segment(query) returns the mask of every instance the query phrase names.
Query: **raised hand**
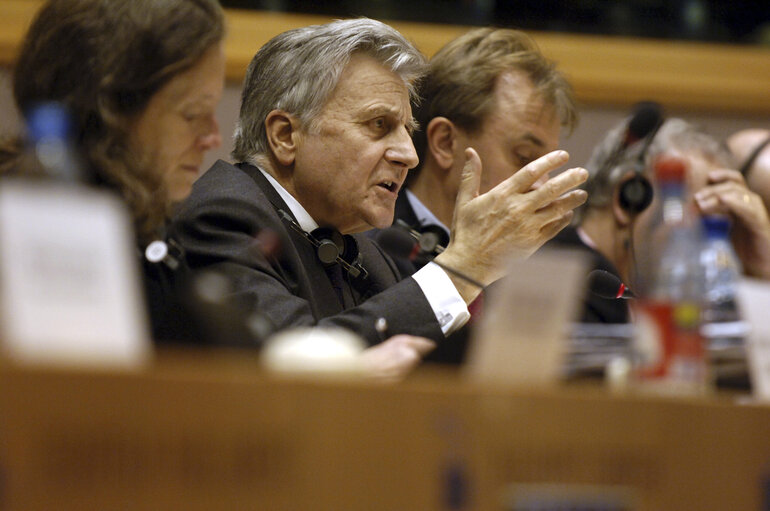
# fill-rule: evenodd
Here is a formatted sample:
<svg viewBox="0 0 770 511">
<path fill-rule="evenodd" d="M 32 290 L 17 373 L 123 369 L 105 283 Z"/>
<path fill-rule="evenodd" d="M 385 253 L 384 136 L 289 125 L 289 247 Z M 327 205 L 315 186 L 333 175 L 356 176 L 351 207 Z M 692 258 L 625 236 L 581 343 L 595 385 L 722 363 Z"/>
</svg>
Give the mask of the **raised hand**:
<svg viewBox="0 0 770 511">
<path fill-rule="evenodd" d="M 526 259 L 568 224 L 572 220 L 573 210 L 586 201 L 586 191 L 574 189 L 588 178 L 587 170 L 580 168 L 572 168 L 548 179 L 549 173 L 566 163 L 569 157 L 564 150 L 553 151 L 532 162 L 486 193 L 479 196 L 479 186 L 482 169 L 480 158 L 474 149 L 468 147 L 453 220 L 451 242 L 445 251 L 435 259 L 440 263 L 460 271 L 478 281 L 488 284 L 503 276 L 505 259 Z M 479 290 L 451 276 L 464 299 L 468 302 L 474 299 Z"/>
</svg>

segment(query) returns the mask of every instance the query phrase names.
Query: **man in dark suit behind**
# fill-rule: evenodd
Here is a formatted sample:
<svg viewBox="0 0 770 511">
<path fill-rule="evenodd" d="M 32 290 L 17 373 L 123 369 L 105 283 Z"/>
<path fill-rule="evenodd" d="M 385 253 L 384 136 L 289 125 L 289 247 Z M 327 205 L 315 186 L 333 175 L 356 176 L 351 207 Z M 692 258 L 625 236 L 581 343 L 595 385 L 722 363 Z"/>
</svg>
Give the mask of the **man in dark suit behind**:
<svg viewBox="0 0 770 511">
<path fill-rule="evenodd" d="M 409 173 L 405 189 L 399 194 L 394 217 L 421 232 L 427 229 L 444 234 L 443 245 L 447 243 L 465 159 L 464 152 L 468 146 L 476 149 L 483 164 L 480 193 L 490 190 L 534 160 L 558 147 L 562 126 L 570 130 L 576 125 L 576 113 L 571 87 L 552 62 L 546 59 L 529 36 L 519 30 L 483 28 L 472 30 L 448 43 L 431 58 L 426 76 L 420 83 L 420 102 L 415 108 L 415 117 L 423 129 L 413 136 L 421 164 Z M 454 363 L 462 362 L 468 329 L 461 335 L 457 336 L 430 355 L 431 360 Z M 395 255 L 397 265 L 409 274 L 421 268 L 433 254 L 417 253 L 407 257 Z"/>
<path fill-rule="evenodd" d="M 419 162 L 410 137 L 414 125 L 410 104 L 414 84 L 424 71 L 424 58 L 394 29 L 375 21 L 360 18 L 291 30 L 272 39 L 258 52 L 247 71 L 233 156 L 240 164 L 217 162 L 197 183 L 176 217 L 171 233 L 183 247 L 192 267 L 216 266 L 231 275 L 239 300 L 269 316 L 279 328 L 302 325 L 335 325 L 355 331 L 374 346 L 383 338 L 374 325 L 383 317 L 393 338 L 379 345 L 385 360 L 415 360 L 427 351 L 418 335 L 439 343 L 468 320 L 467 306 L 479 293 L 477 286 L 446 272 L 433 263 L 403 281 L 389 258 L 361 231 L 391 225 L 396 198 L 407 172 Z M 500 277 L 498 262 L 504 254 L 525 258 L 570 221 L 572 209 L 585 200 L 585 192 L 573 189 L 587 177 L 584 169 L 572 169 L 548 181 L 537 195 L 529 197 L 529 209 L 518 208 L 516 220 L 506 214 L 535 181 L 566 161 L 566 154 L 557 151 L 533 162 L 525 175 L 513 177 L 491 193 L 477 195 L 481 165 L 475 152 L 470 150 L 459 196 L 454 241 L 439 258 L 444 265 L 459 268 L 484 285 Z M 255 244 L 255 234 L 271 230 L 280 241 L 280 251 L 262 251 Z M 502 227 L 506 222 L 525 223 L 528 235 L 510 236 Z M 487 213 L 491 210 L 507 212 L 492 219 Z"/>
<path fill-rule="evenodd" d="M 420 102 L 415 108 L 415 117 L 422 129 L 413 136 L 420 164 L 409 173 L 405 187 L 396 203 L 396 216 L 419 231 L 429 226 L 439 226 L 448 237 L 465 159 L 465 148 L 472 147 L 478 152 L 483 168 L 479 192 L 485 193 L 539 157 L 557 148 L 562 127 L 572 130 L 576 122 L 576 111 L 570 86 L 552 62 L 546 59 L 529 36 L 519 30 L 482 28 L 473 30 L 447 43 L 430 61 L 427 74 L 420 84 Z"/>
</svg>

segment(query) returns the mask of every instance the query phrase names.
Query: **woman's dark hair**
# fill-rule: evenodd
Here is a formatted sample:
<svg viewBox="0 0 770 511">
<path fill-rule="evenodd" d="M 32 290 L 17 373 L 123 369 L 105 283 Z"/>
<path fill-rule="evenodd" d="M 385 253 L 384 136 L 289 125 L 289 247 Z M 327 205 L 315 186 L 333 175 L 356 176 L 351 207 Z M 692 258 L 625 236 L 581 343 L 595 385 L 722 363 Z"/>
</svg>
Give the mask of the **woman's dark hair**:
<svg viewBox="0 0 770 511">
<path fill-rule="evenodd" d="M 75 140 L 87 165 L 100 181 L 120 191 L 132 212 L 140 240 L 151 237 L 166 217 L 168 205 L 167 192 L 156 169 L 145 168 L 129 150 L 128 123 L 144 110 L 152 96 L 177 74 L 195 65 L 204 53 L 224 38 L 224 14 L 217 0 L 49 0 L 38 13 L 27 34 L 19 55 L 13 76 L 13 93 L 17 105 L 22 112 L 39 102 L 57 101 L 70 110 Z M 3 157 L 13 152 L 12 143 L 0 150 Z"/>
</svg>

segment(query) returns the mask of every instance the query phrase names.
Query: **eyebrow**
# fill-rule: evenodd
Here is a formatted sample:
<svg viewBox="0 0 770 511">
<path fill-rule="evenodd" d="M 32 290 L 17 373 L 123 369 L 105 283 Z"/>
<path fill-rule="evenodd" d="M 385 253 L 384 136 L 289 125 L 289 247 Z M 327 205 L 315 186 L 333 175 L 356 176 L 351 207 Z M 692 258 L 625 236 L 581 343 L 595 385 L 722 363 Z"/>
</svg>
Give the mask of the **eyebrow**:
<svg viewBox="0 0 770 511">
<path fill-rule="evenodd" d="M 367 109 L 365 112 L 365 117 L 374 116 L 381 116 L 385 115 L 397 118 L 399 117 L 399 113 L 398 109 L 385 106 L 375 106 Z M 410 134 L 419 129 L 419 124 L 415 118 L 412 115 L 405 125 Z"/>
<path fill-rule="evenodd" d="M 187 106 L 194 105 L 198 105 L 203 104 L 207 106 L 213 102 L 217 103 L 214 95 L 207 92 L 206 94 L 189 98 L 182 103 Z"/>
</svg>

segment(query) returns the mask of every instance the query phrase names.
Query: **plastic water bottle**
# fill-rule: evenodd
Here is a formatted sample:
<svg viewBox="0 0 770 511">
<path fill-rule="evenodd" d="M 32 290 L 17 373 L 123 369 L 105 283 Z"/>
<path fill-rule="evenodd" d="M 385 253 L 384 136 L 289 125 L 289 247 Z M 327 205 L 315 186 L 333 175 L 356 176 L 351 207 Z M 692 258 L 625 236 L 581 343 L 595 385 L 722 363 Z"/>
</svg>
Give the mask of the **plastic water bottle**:
<svg viewBox="0 0 770 511">
<path fill-rule="evenodd" d="M 662 390 L 683 393 L 699 393 L 708 387 L 708 371 L 706 349 L 700 330 L 703 291 L 705 286 L 705 277 L 700 258 L 702 243 L 702 231 L 686 199 L 686 167 L 683 160 L 667 157 L 657 160 L 655 167 L 659 196 L 648 235 L 639 249 L 648 256 L 641 276 L 641 295 L 639 320 L 642 324 L 641 333 L 655 338 L 646 342 L 657 345 L 659 356 L 654 362 L 641 370 L 642 379 L 659 383 Z"/>
<path fill-rule="evenodd" d="M 728 347 L 732 344 L 740 344 L 745 334 L 745 326 L 742 321 L 737 301 L 737 287 L 742 272 L 740 263 L 729 239 L 730 222 L 727 217 L 714 215 L 702 217 L 704 240 L 700 257 L 705 273 L 704 306 L 702 314 L 704 336 L 714 348 Z"/>
<path fill-rule="evenodd" d="M 86 181 L 85 173 L 71 139 L 71 121 L 68 111 L 59 103 L 42 103 L 30 109 L 26 115 L 27 133 L 29 141 L 28 152 L 24 163 L 28 174 L 40 174 L 45 177 L 64 182 L 74 183 Z"/>
</svg>

